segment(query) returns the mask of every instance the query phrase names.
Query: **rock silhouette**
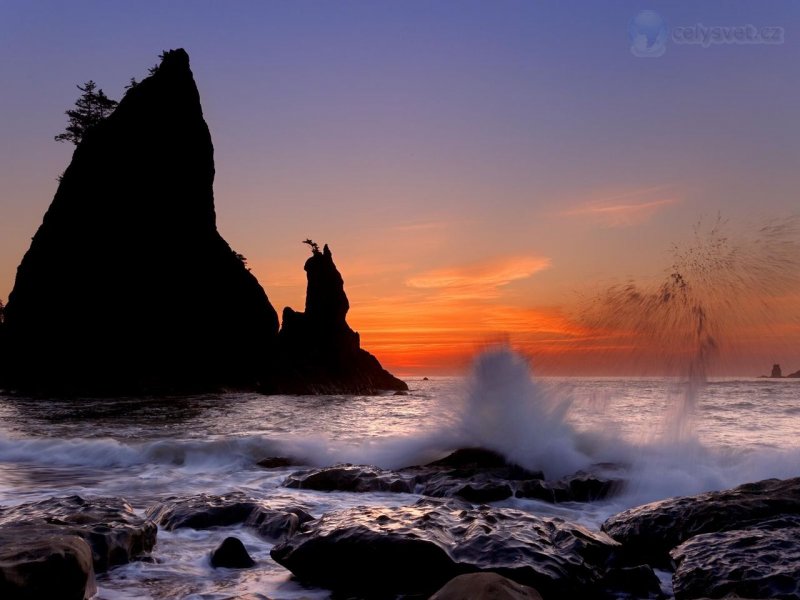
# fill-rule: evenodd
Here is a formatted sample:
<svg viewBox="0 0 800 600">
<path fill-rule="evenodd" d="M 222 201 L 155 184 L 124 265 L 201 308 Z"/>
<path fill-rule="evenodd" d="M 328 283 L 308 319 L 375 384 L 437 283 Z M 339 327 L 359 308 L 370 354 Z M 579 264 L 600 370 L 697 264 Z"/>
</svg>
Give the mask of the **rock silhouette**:
<svg viewBox="0 0 800 600">
<path fill-rule="evenodd" d="M 22 262 L 5 311 L 5 385 L 13 389 L 47 393 L 111 394 L 182 391 L 255 386 L 273 348 L 278 328 L 277 316 L 262 287 L 216 230 L 213 190 L 214 169 L 213 148 L 186 52 L 182 49 L 165 52 L 159 69 L 128 91 L 113 114 L 86 132 L 59 184 L 56 195 Z"/>
<path fill-rule="evenodd" d="M 254 566 L 255 562 L 247 551 L 243 543 L 237 538 L 232 536 L 227 538 L 211 553 L 210 560 L 212 566 L 216 568 L 220 567 L 241 569 Z"/>
<path fill-rule="evenodd" d="M 781 378 L 782 376 L 782 372 L 781 368 L 779 364 L 774 364 L 772 368 L 770 377 L 773 378 Z"/>
<path fill-rule="evenodd" d="M 326 244 L 321 252 L 311 240 L 312 255 L 306 262 L 304 268 L 307 274 L 307 288 L 305 312 L 297 312 L 288 307 L 284 309 L 281 329 L 278 338 L 278 350 L 277 367 L 263 388 L 267 392 L 300 394 L 313 393 L 373 393 L 379 390 L 407 390 L 408 386 L 385 370 L 374 356 L 360 348 L 360 336 L 350 328 L 346 321 L 349 304 L 344 288 L 343 278 L 333 262 L 332 253 Z"/>
<path fill-rule="evenodd" d="M 61 179 L 56 195 L 21 264 L 7 306 L 0 313 L 0 386 L 25 393 L 72 395 L 116 395 L 184 393 L 229 389 L 258 389 L 267 393 L 372 393 L 382 389 L 405 390 L 408 386 L 385 371 L 373 356 L 360 349 L 359 336 L 345 323 L 349 304 L 327 245 L 322 253 L 314 243 L 314 256 L 306 263 L 308 294 L 304 314 L 286 309 L 279 343 L 277 315 L 260 284 L 217 231 L 213 192 L 214 169 L 213 146 L 185 50 L 165 51 L 160 65 L 148 78 L 130 88 L 112 115 L 87 129 Z"/>
</svg>

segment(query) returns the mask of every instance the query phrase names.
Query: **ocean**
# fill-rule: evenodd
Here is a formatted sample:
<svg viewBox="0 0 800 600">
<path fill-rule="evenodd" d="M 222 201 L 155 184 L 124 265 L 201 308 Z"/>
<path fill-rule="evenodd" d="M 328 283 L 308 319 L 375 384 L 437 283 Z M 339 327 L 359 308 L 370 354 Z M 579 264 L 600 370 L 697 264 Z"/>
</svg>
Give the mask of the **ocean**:
<svg viewBox="0 0 800 600">
<path fill-rule="evenodd" d="M 557 515 L 596 529 L 609 516 L 628 507 L 663 498 L 729 487 L 763 478 L 800 476 L 800 379 L 721 378 L 698 387 L 673 378 L 539 378 L 510 353 L 497 358 L 483 362 L 469 377 L 408 378 L 410 390 L 406 395 L 358 396 L 267 396 L 239 393 L 150 398 L 47 400 L 0 396 L 0 505 L 7 506 L 54 496 L 123 496 L 139 512 L 165 496 L 244 491 L 277 507 L 301 506 L 315 516 L 331 510 L 362 505 L 399 506 L 416 502 L 415 494 L 318 492 L 281 487 L 287 475 L 303 467 L 265 469 L 255 465 L 261 458 L 287 456 L 303 465 L 322 466 L 343 462 L 393 468 L 422 464 L 442 457 L 458 448 L 480 446 L 495 450 L 527 468 L 542 469 L 550 480 L 602 463 L 620 465 L 626 484 L 621 493 L 601 502 L 552 504 L 515 498 L 497 503 L 542 515 Z M 329 591 L 302 586 L 268 556 L 272 545 L 241 526 L 211 530 L 160 530 L 151 561 L 130 563 L 98 576 L 98 599 L 226 599 L 251 593 L 274 598 L 329 598 Z M 229 534 L 241 538 L 258 566 L 240 571 L 211 568 L 208 554 Z"/>
</svg>

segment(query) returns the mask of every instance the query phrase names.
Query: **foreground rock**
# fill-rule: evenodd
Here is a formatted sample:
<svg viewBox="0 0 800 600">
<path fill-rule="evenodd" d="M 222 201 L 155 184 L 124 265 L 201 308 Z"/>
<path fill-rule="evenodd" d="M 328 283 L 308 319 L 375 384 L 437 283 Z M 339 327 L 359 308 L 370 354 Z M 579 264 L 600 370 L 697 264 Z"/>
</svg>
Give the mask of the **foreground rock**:
<svg viewBox="0 0 800 600">
<path fill-rule="evenodd" d="M 457 576 L 451 580 L 430 598 L 430 600 L 542 600 L 541 595 L 533 588 L 519 584 L 495 573 L 476 573 Z"/>
<path fill-rule="evenodd" d="M 693 537 L 673 550 L 671 555 L 677 565 L 673 578 L 673 584 L 676 600 L 725 597 L 766 598 L 785 600 L 800 600 L 800 517 L 786 517 L 764 522 L 752 527 L 717 533 L 701 534 Z"/>
<path fill-rule="evenodd" d="M 361 507 L 328 513 L 271 551 L 272 557 L 304 582 L 348 594 L 430 594 L 454 577 L 469 572 L 493 571 L 541 591 L 545 597 L 577 597 L 602 594 L 606 566 L 612 561 L 619 545 L 603 533 L 595 533 L 561 519 L 541 518 L 512 509 L 466 508 L 464 504 L 426 499 L 412 506 L 393 508 Z"/>
<path fill-rule="evenodd" d="M 503 500 L 512 497 L 536 499 L 552 503 L 573 501 L 586 502 L 605 498 L 621 487 L 621 481 L 581 472 L 557 481 L 545 482 L 543 473 L 524 469 L 492 451 L 479 448 L 468 448 L 456 451 L 444 458 L 426 465 L 406 468 L 399 471 L 386 470 L 370 466 L 345 464 L 293 473 L 284 482 L 287 487 L 320 491 L 417 493 L 426 496 L 444 498 L 458 498 L 477 504 Z"/>
<path fill-rule="evenodd" d="M 800 515 L 800 478 L 784 480 L 772 479 L 743 485 L 733 489 L 665 500 L 630 509 L 609 518 L 602 526 L 602 530 L 624 545 L 626 552 L 653 565 L 669 565 L 669 551 L 683 542 L 700 534 L 744 529 L 770 519 L 784 515 Z"/>
<path fill-rule="evenodd" d="M 35 539 L 44 539 L 49 535 L 68 537 L 74 536 L 84 539 L 90 546 L 93 565 L 96 572 L 102 572 L 113 566 L 127 563 L 140 557 L 151 550 L 155 544 L 157 528 L 153 522 L 137 516 L 124 499 L 111 497 L 83 499 L 79 495 L 59 498 L 52 498 L 38 502 L 0 509 L 0 531 L 18 531 L 21 526 Z"/>
<path fill-rule="evenodd" d="M 0 598 L 7 600 L 40 600 L 46 598 L 58 598 L 66 600 L 84 600 L 90 598 L 96 591 L 91 547 L 83 538 L 75 535 L 65 535 L 59 527 L 30 525 L 12 526 L 0 526 Z"/>
<path fill-rule="evenodd" d="M 238 569 L 249 568 L 255 565 L 255 562 L 249 554 L 241 541 L 235 537 L 227 537 L 212 553 L 210 559 L 211 565 L 216 568 L 233 568 Z"/>
<path fill-rule="evenodd" d="M 304 265 L 308 282 L 304 312 L 297 312 L 288 307 L 284 309 L 281 328 L 278 339 L 278 355 L 276 367 L 262 387 L 262 391 L 270 393 L 308 394 L 371 394 L 384 390 L 408 390 L 408 386 L 385 370 L 375 357 L 360 347 L 360 336 L 350 328 L 345 320 L 349 307 L 342 277 L 335 265 L 327 244 L 321 252 L 315 243 L 308 241 L 312 248 L 312 255 Z"/>
<path fill-rule="evenodd" d="M 252 528 L 261 536 L 271 540 L 280 540 L 295 533 L 303 523 L 313 520 L 312 516 L 300 508 L 290 508 L 285 510 L 273 509 L 262 502 L 237 491 L 223 496 L 203 494 L 198 496 L 180 497 L 170 497 L 148 508 L 145 515 L 167 530 L 183 528 L 201 529 L 242 524 Z"/>
<path fill-rule="evenodd" d="M 2 380 L 7 387 L 26 392 L 117 395 L 145 392 L 193 392 L 199 390 L 256 386 L 273 350 L 278 330 L 277 315 L 255 277 L 217 231 L 212 184 L 214 179 L 213 147 L 185 50 L 166 51 L 158 69 L 149 77 L 129 89 L 112 115 L 86 132 L 60 182 L 55 197 L 21 264 L 5 312 L 5 361 Z"/>
</svg>

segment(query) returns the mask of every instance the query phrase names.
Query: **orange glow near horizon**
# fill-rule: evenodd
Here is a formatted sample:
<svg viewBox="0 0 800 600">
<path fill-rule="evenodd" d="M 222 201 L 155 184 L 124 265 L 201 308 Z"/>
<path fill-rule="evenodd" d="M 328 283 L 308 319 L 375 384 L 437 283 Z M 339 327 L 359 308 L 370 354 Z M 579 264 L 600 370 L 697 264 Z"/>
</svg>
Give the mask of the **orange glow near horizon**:
<svg viewBox="0 0 800 600">
<path fill-rule="evenodd" d="M 386 268 L 385 281 L 375 282 L 380 265 L 362 262 L 350 267 L 340 259 L 336 264 L 342 273 L 351 306 L 347 321 L 361 336 L 362 347 L 376 356 L 387 369 L 401 376 L 414 376 L 465 373 L 477 352 L 499 343 L 508 344 L 530 358 L 536 372 L 547 375 L 644 375 L 677 374 L 691 361 L 693 349 L 685 333 L 656 339 L 624 327 L 589 326 L 581 321 L 576 303 L 533 305 L 528 288 L 537 286 L 540 275 L 555 269 L 548 258 L 535 256 L 509 256 L 468 264 L 459 264 L 414 272 L 407 265 L 394 264 Z M 766 374 L 773 362 L 785 361 L 785 373 L 800 369 L 800 357 L 797 353 L 800 327 L 793 315 L 798 295 L 791 294 L 779 299 L 777 318 L 761 323 L 742 306 L 739 319 L 728 319 L 723 351 L 709 374 Z M 270 265 L 276 285 L 265 286 L 279 313 L 285 305 L 302 310 L 306 282 L 302 269 Z M 753 298 L 748 301 L 757 305 L 764 300 Z"/>
</svg>

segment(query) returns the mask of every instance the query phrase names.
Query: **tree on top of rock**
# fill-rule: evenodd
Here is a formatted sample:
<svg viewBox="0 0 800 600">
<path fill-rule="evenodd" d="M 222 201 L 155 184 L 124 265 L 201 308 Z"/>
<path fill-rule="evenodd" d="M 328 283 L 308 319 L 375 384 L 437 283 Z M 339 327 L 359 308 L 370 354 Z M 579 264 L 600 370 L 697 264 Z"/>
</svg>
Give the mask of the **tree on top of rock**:
<svg viewBox="0 0 800 600">
<path fill-rule="evenodd" d="M 107 97 L 102 89 L 98 89 L 94 81 L 90 80 L 82 85 L 76 85 L 82 93 L 75 103 L 75 108 L 64 112 L 70 118 L 64 133 L 55 136 L 55 140 L 61 142 L 68 141 L 78 145 L 85 135 L 86 131 L 109 116 L 117 106 L 118 102 Z"/>
<path fill-rule="evenodd" d="M 309 239 L 304 240 L 303 243 L 308 245 L 311 247 L 313 255 L 314 254 L 320 254 L 320 252 L 319 245 L 315 242 L 309 238 Z"/>
</svg>

